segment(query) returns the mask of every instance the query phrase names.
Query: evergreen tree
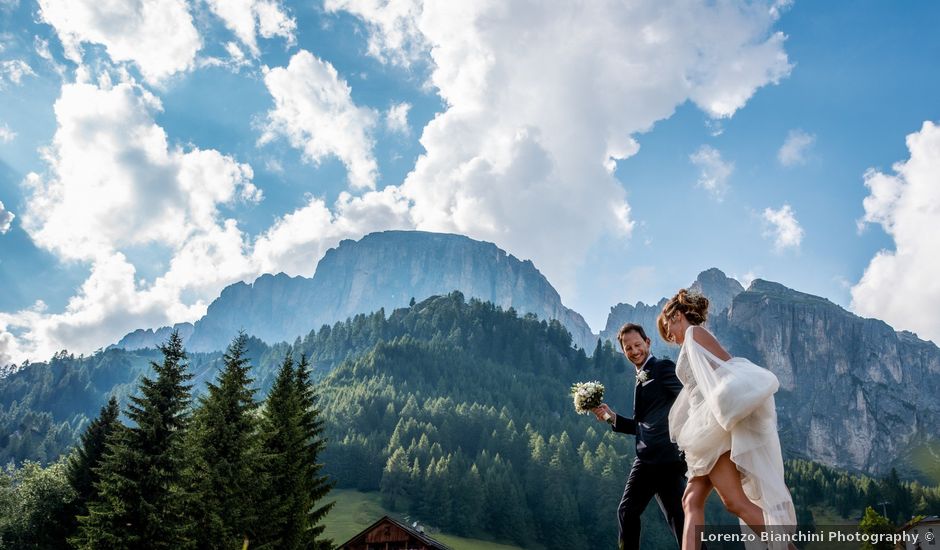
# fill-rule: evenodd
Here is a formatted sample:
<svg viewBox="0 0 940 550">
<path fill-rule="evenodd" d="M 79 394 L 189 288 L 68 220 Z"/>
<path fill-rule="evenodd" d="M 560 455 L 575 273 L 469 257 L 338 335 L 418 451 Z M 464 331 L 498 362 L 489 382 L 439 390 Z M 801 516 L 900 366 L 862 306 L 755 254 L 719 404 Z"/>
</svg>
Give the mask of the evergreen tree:
<svg viewBox="0 0 940 550">
<path fill-rule="evenodd" d="M 249 338 L 242 332 L 231 344 L 223 357 L 224 365 L 216 383 L 209 383 L 206 395 L 200 399 L 189 434 L 190 464 L 189 469 L 190 485 L 196 498 L 190 512 L 195 520 L 194 538 L 200 548 L 237 548 L 247 539 L 251 541 L 254 537 L 250 532 L 258 510 L 253 497 L 254 473 L 257 464 L 255 411 L 258 405 L 254 399 L 249 361 L 245 356 Z"/>
<path fill-rule="evenodd" d="M 314 548 L 331 548 L 331 541 L 319 538 L 324 528 L 318 524 L 333 505 L 319 503 L 332 486 L 319 473 L 322 466 L 317 460 L 324 443 L 320 435 L 322 425 L 316 405 L 316 396 L 310 385 L 307 360 L 304 356 L 295 370 L 292 357 L 289 353 L 285 358 L 264 407 L 261 420 L 262 508 L 267 514 L 258 522 L 258 547 L 283 549 Z"/>
<path fill-rule="evenodd" d="M 97 470 L 100 480 L 97 485 L 98 497 L 88 504 L 89 515 L 79 517 L 80 531 L 75 543 L 79 548 L 175 548 L 186 548 L 192 545 L 185 537 L 189 529 L 186 523 L 182 482 L 185 430 L 187 426 L 190 401 L 190 386 L 185 383 L 192 377 L 187 372 L 186 355 L 179 335 L 175 330 L 167 342 L 159 348 L 164 357 L 162 364 L 151 362 L 156 378 L 144 377 L 140 385 L 141 395 L 133 397 L 127 415 L 134 425 L 116 428 L 109 439 L 101 468 Z"/>
<path fill-rule="evenodd" d="M 296 373 L 297 389 L 300 402 L 300 421 L 304 439 L 301 449 L 303 455 L 302 496 L 303 508 L 306 512 L 303 537 L 306 548 L 332 548 L 332 540 L 320 538 L 326 526 L 320 524 L 333 506 L 335 502 L 322 502 L 334 485 L 326 476 L 321 474 L 322 468 L 321 455 L 327 443 L 323 436 L 324 426 L 318 402 L 318 397 L 311 379 L 310 365 L 306 354 L 302 354 Z"/>
<path fill-rule="evenodd" d="M 300 520 L 296 511 L 296 496 L 294 484 L 299 477 L 300 457 L 297 449 L 302 438 L 299 416 L 299 401 L 297 397 L 293 359 L 289 352 L 284 358 L 273 386 L 267 397 L 262 413 L 261 423 L 261 507 L 265 512 L 265 517 L 259 519 L 256 529 L 258 544 L 263 548 L 297 548 L 300 544 L 298 529 Z"/>
<path fill-rule="evenodd" d="M 112 396 L 100 412 L 98 417 L 90 423 L 81 437 L 80 444 L 68 458 L 65 473 L 69 484 L 75 492 L 75 497 L 69 505 L 69 523 L 66 527 L 70 537 L 77 527 L 76 517 L 88 514 L 88 503 L 98 497 L 96 486 L 100 479 L 97 469 L 101 466 L 108 439 L 119 425 L 119 408 L 116 398 Z"/>
<path fill-rule="evenodd" d="M 409 504 L 408 492 L 411 476 L 410 467 L 403 447 L 397 446 L 389 457 L 384 470 L 381 482 L 381 492 L 385 506 L 394 510 L 406 510 Z"/>
</svg>

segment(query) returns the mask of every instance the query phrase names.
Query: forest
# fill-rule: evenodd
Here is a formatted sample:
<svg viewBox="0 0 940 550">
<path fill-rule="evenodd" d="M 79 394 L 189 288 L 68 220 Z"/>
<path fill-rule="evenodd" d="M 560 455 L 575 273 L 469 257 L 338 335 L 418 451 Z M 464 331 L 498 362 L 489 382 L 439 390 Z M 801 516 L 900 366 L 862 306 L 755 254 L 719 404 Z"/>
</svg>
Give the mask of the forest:
<svg viewBox="0 0 940 550">
<path fill-rule="evenodd" d="M 607 425 L 575 413 L 567 390 L 574 381 L 599 380 L 607 387 L 607 401 L 614 410 L 631 414 L 634 381 L 624 357 L 607 342 L 599 342 L 590 353 L 573 345 L 565 327 L 454 293 L 425 300 L 388 314 L 381 310 L 318 329 L 293 342 L 273 345 L 239 334 L 224 354 L 186 354 L 178 338 L 156 351 L 103 350 L 86 358 L 60 352 L 47 363 L 28 364 L 0 380 L 0 456 L 8 465 L 0 479 L 0 541 L 32 544 L 27 537 L 39 533 L 63 547 L 141 546 L 140 541 L 176 541 L 168 546 L 227 547 L 248 539 L 251 547 L 328 547 L 321 528 L 329 521 L 329 487 L 380 492 L 385 507 L 450 533 L 543 548 L 601 548 L 616 545 L 616 509 L 634 453 L 632 438 L 612 432 Z M 787 481 L 796 502 L 800 526 L 812 527 L 819 512 L 858 523 L 868 506 L 884 513 L 892 525 L 940 508 L 940 487 L 900 479 L 894 470 L 873 476 L 795 459 L 787 461 Z M 670 535 L 652 505 L 644 521 L 643 546 L 664 546 Z M 736 524 L 714 497 L 707 510 L 708 523 Z M 292 533 L 278 532 L 278 525 L 304 525 Z M 275 519 L 299 513 L 300 522 Z M 117 528 L 131 522 L 134 532 Z"/>
</svg>

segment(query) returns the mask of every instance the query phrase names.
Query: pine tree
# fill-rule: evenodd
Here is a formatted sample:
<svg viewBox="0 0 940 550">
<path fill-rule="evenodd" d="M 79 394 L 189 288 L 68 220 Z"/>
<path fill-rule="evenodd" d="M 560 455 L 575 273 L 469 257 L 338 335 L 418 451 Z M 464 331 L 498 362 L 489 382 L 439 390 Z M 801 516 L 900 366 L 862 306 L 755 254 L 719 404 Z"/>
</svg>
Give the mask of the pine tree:
<svg viewBox="0 0 940 550">
<path fill-rule="evenodd" d="M 165 345 L 159 347 L 164 356 L 163 364 L 151 362 L 156 378 L 144 377 L 139 388 L 142 395 L 133 397 L 127 414 L 133 425 L 125 428 L 118 425 L 109 439 L 101 467 L 97 470 L 100 480 L 97 485 L 98 497 L 88 504 L 89 515 L 79 517 L 80 531 L 75 543 L 79 548 L 188 548 L 192 543 L 184 538 L 188 530 L 183 505 L 185 501 L 182 486 L 184 439 L 190 402 L 190 386 L 185 383 L 192 377 L 186 372 L 185 355 L 179 334 L 175 330 Z"/>
<path fill-rule="evenodd" d="M 258 545 L 263 548 L 291 548 L 299 546 L 299 536 L 295 533 L 300 520 L 294 512 L 296 498 L 293 483 L 299 476 L 300 461 L 296 448 L 302 438 L 298 412 L 298 400 L 296 396 L 295 375 L 292 356 L 287 353 L 265 402 L 260 423 L 261 446 L 260 457 L 261 462 L 260 493 L 261 508 L 264 512 L 255 529 Z"/>
<path fill-rule="evenodd" d="M 189 511 L 195 519 L 195 531 L 193 535 L 200 548 L 235 548 L 240 546 L 246 538 L 253 540 L 252 529 L 257 511 L 253 496 L 254 484 L 254 473 L 257 463 L 255 439 L 257 435 L 254 413 L 258 406 L 254 398 L 255 389 L 250 387 L 253 381 L 249 376 L 250 362 L 245 356 L 249 338 L 242 332 L 231 344 L 223 357 L 224 365 L 216 383 L 210 383 L 195 412 L 189 436 L 190 463 L 188 474 L 195 499 Z"/>
<path fill-rule="evenodd" d="M 258 547 L 283 549 L 312 548 L 331 548 L 331 541 L 317 538 L 324 532 L 320 522 L 332 506 L 332 502 L 321 506 L 321 501 L 331 488 L 331 484 L 319 472 L 322 466 L 317 460 L 325 442 L 321 439 L 322 425 L 316 405 L 316 396 L 310 385 L 308 364 L 304 356 L 295 370 L 292 357 L 289 353 L 285 358 L 273 387 L 266 400 L 262 415 L 261 428 L 262 489 L 261 494 L 262 509 L 267 512 L 258 525 Z"/>
<path fill-rule="evenodd" d="M 334 484 L 327 477 L 321 474 L 323 465 L 320 461 L 320 456 L 327 444 L 323 436 L 324 422 L 320 418 L 320 410 L 317 402 L 318 397 L 310 377 L 310 366 L 306 354 L 302 354 L 296 373 L 297 389 L 300 402 L 301 425 L 304 437 L 303 450 L 303 506 L 306 513 L 303 536 L 304 548 L 325 549 L 332 548 L 332 540 L 319 538 L 323 534 L 325 526 L 320 524 L 333 506 L 334 502 L 322 503 Z"/>
<path fill-rule="evenodd" d="M 97 469 L 101 466 L 108 439 L 119 425 L 119 408 L 116 398 L 112 396 L 100 412 L 98 417 L 91 422 L 82 435 L 80 444 L 67 459 L 65 474 L 69 484 L 75 492 L 75 497 L 68 506 L 71 525 L 66 526 L 70 537 L 77 528 L 76 517 L 87 515 L 89 502 L 96 499 L 98 494 L 95 486 L 100 478 Z"/>
<path fill-rule="evenodd" d="M 408 493 L 408 487 L 410 480 L 410 468 L 405 450 L 399 445 L 390 455 L 383 473 L 380 487 L 384 505 L 394 510 L 404 511 L 409 506 Z"/>
</svg>

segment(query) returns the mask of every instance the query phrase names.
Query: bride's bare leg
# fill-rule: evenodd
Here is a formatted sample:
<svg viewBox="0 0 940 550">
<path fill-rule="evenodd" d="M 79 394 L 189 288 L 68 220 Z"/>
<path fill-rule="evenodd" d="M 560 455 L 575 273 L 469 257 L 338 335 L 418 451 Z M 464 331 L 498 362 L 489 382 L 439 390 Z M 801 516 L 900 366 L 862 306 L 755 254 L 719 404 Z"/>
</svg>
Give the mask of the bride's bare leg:
<svg viewBox="0 0 940 550">
<path fill-rule="evenodd" d="M 710 480 L 728 511 L 737 516 L 758 533 L 764 531 L 764 521 L 762 509 L 748 499 L 743 490 L 741 477 L 735 465 L 730 458 L 730 452 L 725 452 L 718 460 L 714 468 L 708 475 Z"/>
<path fill-rule="evenodd" d="M 699 550 L 701 544 L 696 535 L 697 529 L 704 525 L 704 514 L 705 502 L 712 489 L 712 483 L 706 475 L 692 478 L 688 482 L 682 500 L 684 518 L 682 550 Z"/>
</svg>

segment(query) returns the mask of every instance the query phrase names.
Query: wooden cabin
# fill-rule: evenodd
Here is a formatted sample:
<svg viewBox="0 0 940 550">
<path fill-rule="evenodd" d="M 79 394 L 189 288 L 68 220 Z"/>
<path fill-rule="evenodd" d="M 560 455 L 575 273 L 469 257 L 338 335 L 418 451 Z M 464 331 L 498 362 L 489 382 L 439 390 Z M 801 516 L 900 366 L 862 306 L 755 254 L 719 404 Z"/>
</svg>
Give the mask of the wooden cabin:
<svg viewBox="0 0 940 550">
<path fill-rule="evenodd" d="M 451 550 L 450 548 L 438 542 L 426 535 L 420 527 L 410 527 L 393 519 L 388 516 L 384 516 L 348 541 L 338 546 L 338 550 Z"/>
</svg>

